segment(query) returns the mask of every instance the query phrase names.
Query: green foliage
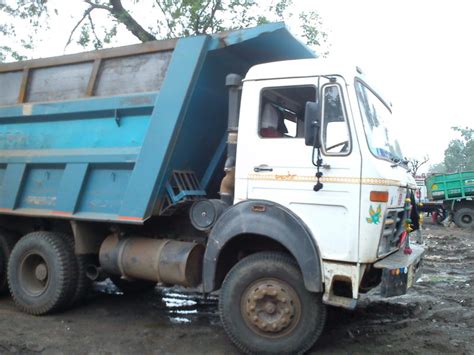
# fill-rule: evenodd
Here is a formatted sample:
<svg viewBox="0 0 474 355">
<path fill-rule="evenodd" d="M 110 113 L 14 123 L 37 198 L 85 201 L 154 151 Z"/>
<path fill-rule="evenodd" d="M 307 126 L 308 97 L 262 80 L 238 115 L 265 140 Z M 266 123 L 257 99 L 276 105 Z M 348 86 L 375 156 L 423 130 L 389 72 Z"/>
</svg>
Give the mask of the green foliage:
<svg viewBox="0 0 474 355">
<path fill-rule="evenodd" d="M 473 137 L 474 133 L 474 129 L 472 129 L 468 127 L 464 128 L 458 127 L 452 127 L 453 130 L 461 133 L 461 137 L 466 141 L 470 141 Z"/>
<path fill-rule="evenodd" d="M 307 39 L 307 45 L 321 47 L 323 43 L 327 41 L 328 36 L 327 33 L 321 30 L 323 26 L 322 20 L 318 13 L 312 11 L 310 12 L 302 13 L 298 14 L 301 21 L 301 27 L 303 32 L 303 36 Z M 328 51 L 321 53 L 322 56 L 328 56 Z"/>
<path fill-rule="evenodd" d="M 48 11 L 47 0 L 16 0 L 14 6 L 4 4 L 0 5 L 0 13 L 1 13 L 10 18 L 15 18 L 26 21 L 34 31 L 18 40 L 18 48 L 13 48 L 10 46 L 4 44 L 0 45 L 0 62 L 3 62 L 8 59 L 12 59 L 18 61 L 27 59 L 25 55 L 19 54 L 24 50 L 33 49 L 33 39 L 38 30 L 47 28 L 47 24 Z M 2 42 L 1 37 L 18 37 L 18 34 L 15 30 L 15 26 L 10 23 L 4 23 L 0 25 L 0 44 Z"/>
<path fill-rule="evenodd" d="M 2 45 L 1 47 L 0 45 L 0 63 L 3 62 L 9 57 L 13 58 L 16 61 L 20 61 L 25 60 L 28 58 L 27 57 L 20 54 L 16 51 L 10 47 Z"/>
<path fill-rule="evenodd" d="M 15 6 L 4 5 L 0 5 L 0 9 L 5 13 L 23 19 L 28 19 L 34 25 L 38 26 L 41 20 L 46 16 L 48 11 L 47 0 L 16 0 Z"/>
<path fill-rule="evenodd" d="M 461 138 L 452 140 L 445 151 L 445 154 L 443 162 L 430 167 L 430 172 L 435 173 L 449 173 L 466 171 L 470 171 L 474 170 L 474 129 L 467 127 L 463 128 L 459 127 L 452 127 L 453 130 L 460 133 Z"/>
<path fill-rule="evenodd" d="M 109 43 L 122 31 L 127 30 L 141 41 L 171 38 L 225 31 L 249 27 L 270 22 L 287 20 L 293 18 L 299 18 L 301 25 L 299 31 L 310 46 L 319 47 L 327 41 L 327 34 L 323 31 L 321 17 L 315 12 L 308 12 L 295 15 L 290 11 L 293 0 L 134 0 L 66 0 L 84 3 L 84 11 L 79 13 L 69 29 L 70 36 L 65 46 L 75 43 L 85 48 L 100 48 Z M 33 32 L 23 40 L 22 45 L 15 49 L 0 46 L 0 61 L 7 59 L 24 59 L 19 53 L 22 49 L 31 48 L 37 32 L 47 29 L 49 19 L 59 14 L 52 0 L 17 0 L 15 6 L 0 5 L 0 13 L 12 20 L 20 20 L 27 21 Z M 11 37 L 16 36 L 13 26 L 4 23 L 0 29 L 0 34 Z M 144 8 L 149 9 L 147 18 L 138 19 L 143 13 Z"/>
</svg>

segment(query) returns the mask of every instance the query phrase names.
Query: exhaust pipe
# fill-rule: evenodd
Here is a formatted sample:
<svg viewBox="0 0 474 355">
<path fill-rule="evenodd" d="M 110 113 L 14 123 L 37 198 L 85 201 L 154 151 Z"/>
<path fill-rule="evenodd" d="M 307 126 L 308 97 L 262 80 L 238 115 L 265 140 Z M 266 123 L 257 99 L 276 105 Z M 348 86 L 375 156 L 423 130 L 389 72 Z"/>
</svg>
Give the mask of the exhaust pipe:
<svg viewBox="0 0 474 355">
<path fill-rule="evenodd" d="M 106 275 L 101 268 L 95 265 L 91 264 L 86 267 L 86 277 L 92 281 L 104 281 L 107 277 Z"/>
<path fill-rule="evenodd" d="M 224 168 L 225 176 L 221 183 L 220 192 L 221 200 L 229 206 L 233 205 L 235 181 L 235 174 L 236 154 L 238 133 L 239 117 L 240 102 L 242 78 L 239 74 L 229 74 L 226 78 L 226 85 L 229 89 L 228 121 L 227 157 Z"/>
<path fill-rule="evenodd" d="M 122 276 L 126 278 L 150 280 L 151 281 L 191 287 L 197 286 L 201 282 L 202 274 L 202 264 L 204 253 L 204 246 L 194 243 L 160 239 L 151 239 L 140 237 L 134 237 L 119 239 L 118 235 L 114 234 L 106 238 L 100 247 L 99 258 L 100 264 L 103 270 L 108 273 Z"/>
</svg>

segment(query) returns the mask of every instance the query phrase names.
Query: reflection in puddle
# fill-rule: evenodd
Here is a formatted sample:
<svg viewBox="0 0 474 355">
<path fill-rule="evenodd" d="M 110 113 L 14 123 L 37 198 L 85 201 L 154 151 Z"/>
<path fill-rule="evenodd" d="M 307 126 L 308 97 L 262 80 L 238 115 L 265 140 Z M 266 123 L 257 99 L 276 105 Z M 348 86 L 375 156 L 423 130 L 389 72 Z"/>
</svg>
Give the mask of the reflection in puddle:
<svg viewBox="0 0 474 355">
<path fill-rule="evenodd" d="M 190 300 L 183 300 L 175 298 L 165 297 L 164 298 L 163 296 L 162 301 L 165 302 L 166 306 L 170 308 L 175 307 L 195 306 L 197 303 L 196 301 Z"/>
<path fill-rule="evenodd" d="M 179 317 L 169 317 L 170 321 L 175 324 L 180 324 L 191 323 L 191 320 L 187 318 Z"/>
<path fill-rule="evenodd" d="M 155 305 L 157 308 L 165 312 L 172 323 L 186 324 L 187 323 L 203 321 L 207 323 L 216 324 L 219 322 L 217 307 L 217 296 L 211 295 L 204 297 L 202 293 L 194 292 L 186 292 L 184 288 L 182 293 L 176 292 L 176 288 L 165 288 L 159 289 L 158 287 L 157 292 L 161 294 L 161 303 Z"/>
</svg>

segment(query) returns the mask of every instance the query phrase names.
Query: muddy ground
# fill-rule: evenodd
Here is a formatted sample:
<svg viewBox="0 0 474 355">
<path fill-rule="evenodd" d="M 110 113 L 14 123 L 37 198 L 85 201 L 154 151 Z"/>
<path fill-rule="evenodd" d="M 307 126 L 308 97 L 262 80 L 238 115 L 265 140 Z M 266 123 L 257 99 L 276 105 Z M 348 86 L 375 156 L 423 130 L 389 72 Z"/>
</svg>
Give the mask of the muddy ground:
<svg viewBox="0 0 474 355">
<path fill-rule="evenodd" d="M 134 297 L 121 294 L 109 283 L 103 283 L 95 286 L 85 305 L 62 314 L 44 317 L 33 317 L 18 312 L 10 298 L 0 298 L 0 353 L 49 353 L 140 354 L 144 353 L 167 354 L 173 353 L 232 354 L 238 353 L 227 338 L 221 326 L 217 312 L 217 297 L 205 299 L 198 294 L 184 294 L 172 289 L 158 289 L 151 293 Z M 422 277 L 407 295 L 382 301 L 375 292 L 364 298 L 354 312 L 331 308 L 325 332 L 310 353 L 389 353 L 422 354 L 445 353 L 474 354 L 474 231 L 460 229 L 456 227 L 447 228 L 426 223 L 423 233 L 427 250 Z"/>
</svg>

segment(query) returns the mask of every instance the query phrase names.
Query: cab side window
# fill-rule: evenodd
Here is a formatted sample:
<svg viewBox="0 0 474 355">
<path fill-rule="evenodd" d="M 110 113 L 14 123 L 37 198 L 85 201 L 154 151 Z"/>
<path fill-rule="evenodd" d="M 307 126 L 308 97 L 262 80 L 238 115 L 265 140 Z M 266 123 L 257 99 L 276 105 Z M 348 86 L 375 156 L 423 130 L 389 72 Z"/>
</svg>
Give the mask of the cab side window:
<svg viewBox="0 0 474 355">
<path fill-rule="evenodd" d="M 343 100 L 341 90 L 339 85 L 327 85 L 323 87 L 323 113 L 322 136 L 323 148 L 326 155 L 346 155 L 350 152 L 351 148 L 350 134 L 343 105 Z"/>
<path fill-rule="evenodd" d="M 260 104 L 260 114 L 258 130 L 260 138 L 304 138 L 304 115 L 305 105 L 307 101 L 315 101 L 316 95 L 316 89 L 312 86 L 297 86 L 293 87 L 267 88 L 262 90 Z"/>
</svg>

